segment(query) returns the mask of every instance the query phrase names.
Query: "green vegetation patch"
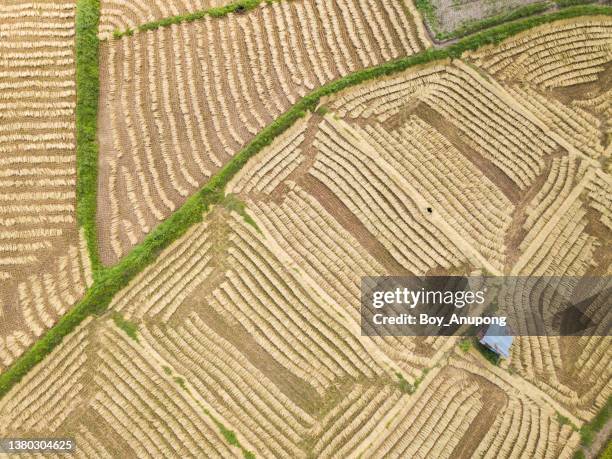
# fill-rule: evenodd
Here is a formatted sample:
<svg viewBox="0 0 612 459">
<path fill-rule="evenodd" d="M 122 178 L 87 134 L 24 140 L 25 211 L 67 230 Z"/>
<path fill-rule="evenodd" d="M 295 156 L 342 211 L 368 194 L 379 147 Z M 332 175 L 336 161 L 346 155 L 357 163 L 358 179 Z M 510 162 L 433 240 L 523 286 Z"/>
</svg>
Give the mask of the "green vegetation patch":
<svg viewBox="0 0 612 459">
<path fill-rule="evenodd" d="M 584 424 L 579 430 L 582 445 L 587 446 L 591 445 L 597 432 L 599 432 L 606 424 L 610 419 L 612 412 L 612 397 L 609 397 L 606 403 L 591 422 Z"/>
<path fill-rule="evenodd" d="M 459 342 L 459 347 L 462 351 L 467 353 L 473 346 L 472 340 L 468 338 L 465 338 Z"/>
<path fill-rule="evenodd" d="M 241 200 L 234 194 L 226 194 L 222 204 L 226 209 L 236 212 L 244 219 L 244 221 L 248 224 L 255 228 L 259 232 L 261 233 L 261 230 L 251 216 L 247 213 L 246 208 L 246 204 Z"/>
<path fill-rule="evenodd" d="M 212 414 L 207 408 L 203 408 L 204 411 L 216 425 L 224 438 L 229 445 L 234 446 L 240 448 L 242 452 L 245 459 L 253 459 L 256 457 L 254 453 L 250 451 L 245 449 L 241 444 L 238 439 L 235 432 L 229 429 L 214 416 Z"/>
<path fill-rule="evenodd" d="M 439 26 L 436 12 L 436 8 L 431 2 L 431 0 L 415 0 L 415 5 L 417 9 L 423 16 L 434 32 L 437 32 Z"/>
<path fill-rule="evenodd" d="M 77 184 L 76 188 L 77 204 L 77 217 L 79 224 L 84 230 L 89 255 L 95 279 L 101 266 L 97 248 L 96 214 L 97 198 L 98 155 L 97 132 L 97 118 L 99 94 L 99 42 L 97 34 L 100 14 L 99 0 L 78 0 L 76 14 L 76 90 L 77 94 L 76 111 L 77 169 Z"/>
<path fill-rule="evenodd" d="M 398 386 L 401 392 L 409 394 L 413 394 L 418 388 L 420 384 L 428 373 L 430 369 L 426 368 L 422 370 L 421 376 L 415 379 L 414 384 L 410 384 L 404 377 L 402 373 L 396 372 L 396 375 L 398 379 Z"/>
<path fill-rule="evenodd" d="M 320 105 L 315 111 L 316 114 L 320 116 L 324 116 L 328 113 L 330 112 L 330 111 L 328 107 L 324 105 Z"/>
<path fill-rule="evenodd" d="M 146 31 L 155 30 L 161 27 L 167 27 L 174 24 L 179 24 L 185 22 L 192 22 L 196 20 L 202 19 L 207 16 L 216 18 L 220 18 L 232 13 L 242 13 L 254 9 L 264 2 L 264 0 L 241 0 L 224 6 L 214 7 L 189 13 L 185 13 L 139 25 L 136 29 L 141 32 Z M 112 33 L 115 39 L 133 35 L 134 30 L 129 28 L 123 31 L 117 29 Z M 268 0 L 267 3 L 272 3 Z"/>
<path fill-rule="evenodd" d="M 576 426 L 572 423 L 570 419 L 558 412 L 556 412 L 556 418 L 560 425 L 567 425 L 571 426 L 574 431 L 578 430 Z"/>
<path fill-rule="evenodd" d="M 572 6 L 590 4 L 595 3 L 599 0 L 555 0 L 556 5 L 561 8 L 569 7 Z"/>
<path fill-rule="evenodd" d="M 500 357 L 495 352 L 483 345 L 479 342 L 478 341 L 475 347 L 485 359 L 495 366 L 498 366 L 499 364 Z"/>
<path fill-rule="evenodd" d="M 608 439 L 607 445 L 599 456 L 598 458 L 601 459 L 612 459 L 612 439 Z"/>
<path fill-rule="evenodd" d="M 572 457 L 574 458 L 572 459 L 585 459 L 586 457 L 582 449 L 580 449 L 576 451 Z"/>
<path fill-rule="evenodd" d="M 182 377 L 177 376 L 173 378 L 176 383 L 184 390 L 188 391 L 185 381 Z"/>
<path fill-rule="evenodd" d="M 138 327 L 135 323 L 125 319 L 120 313 L 116 312 L 112 315 L 113 320 L 117 327 L 124 331 L 128 336 L 138 342 L 139 341 L 138 336 Z"/>
</svg>

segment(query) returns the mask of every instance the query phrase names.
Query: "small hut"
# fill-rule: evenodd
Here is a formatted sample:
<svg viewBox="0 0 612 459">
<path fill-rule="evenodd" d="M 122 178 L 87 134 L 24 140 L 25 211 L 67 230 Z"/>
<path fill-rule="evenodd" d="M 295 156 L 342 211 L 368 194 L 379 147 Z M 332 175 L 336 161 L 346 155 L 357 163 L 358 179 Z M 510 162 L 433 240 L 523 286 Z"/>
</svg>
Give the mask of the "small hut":
<svg viewBox="0 0 612 459">
<path fill-rule="evenodd" d="M 506 326 L 501 326 L 496 324 L 492 324 L 480 331 L 478 335 L 480 343 L 501 357 L 505 358 L 509 358 L 510 350 L 513 340 L 512 332 L 510 328 Z"/>
</svg>

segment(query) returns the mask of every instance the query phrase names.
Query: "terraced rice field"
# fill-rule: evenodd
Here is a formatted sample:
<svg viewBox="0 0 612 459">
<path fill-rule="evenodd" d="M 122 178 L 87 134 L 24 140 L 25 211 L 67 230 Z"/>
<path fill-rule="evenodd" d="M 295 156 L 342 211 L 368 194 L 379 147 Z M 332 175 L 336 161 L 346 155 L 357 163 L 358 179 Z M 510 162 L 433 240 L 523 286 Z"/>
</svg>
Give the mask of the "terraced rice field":
<svg viewBox="0 0 612 459">
<path fill-rule="evenodd" d="M 594 417 L 612 394 L 610 337 L 516 338 L 509 361 L 493 366 L 474 349 L 461 351 L 457 338 L 360 336 L 360 278 L 370 275 L 501 274 L 530 275 L 611 275 L 612 195 L 610 116 L 612 19 L 594 16 L 550 23 L 455 59 L 439 60 L 354 86 L 327 97 L 247 162 L 225 189 L 225 197 L 114 296 L 106 314 L 88 318 L 0 401 L 0 436 L 74 436 L 83 457 L 500 457 L 571 458 L 581 439 L 576 429 Z M 358 69 L 417 52 L 427 46 L 408 5 L 389 1 L 326 2 L 298 0 L 261 6 L 252 11 L 113 38 L 109 31 L 196 6 L 188 2 L 157 3 L 146 12 L 139 2 L 103 2 L 98 221 L 101 255 L 105 263 L 116 262 L 205 182 L 262 128 L 314 87 Z M 87 280 L 87 264 L 78 245 L 58 260 L 59 271 Z M 24 301 L 53 293 L 46 275 L 22 288 Z"/>
</svg>

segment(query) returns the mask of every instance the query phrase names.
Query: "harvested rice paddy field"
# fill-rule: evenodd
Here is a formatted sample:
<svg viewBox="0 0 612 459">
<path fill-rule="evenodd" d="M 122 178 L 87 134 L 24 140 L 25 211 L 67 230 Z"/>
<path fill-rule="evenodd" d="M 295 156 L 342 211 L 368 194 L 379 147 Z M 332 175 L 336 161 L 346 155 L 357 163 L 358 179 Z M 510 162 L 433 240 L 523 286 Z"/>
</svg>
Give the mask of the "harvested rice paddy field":
<svg viewBox="0 0 612 459">
<path fill-rule="evenodd" d="M 0 8 L 0 371 L 5 369 L 81 298 L 91 281 L 91 270 L 84 239 L 76 220 L 76 136 L 75 113 L 76 104 L 75 29 L 75 3 L 66 2 L 38 1 L 35 7 L 24 2 L 6 1 Z"/>
<path fill-rule="evenodd" d="M 569 458 L 588 447 L 609 416 L 612 388 L 611 337 L 515 337 L 509 359 L 493 365 L 471 343 L 456 337 L 361 336 L 361 279 L 365 276 L 412 276 L 433 275 L 608 276 L 612 275 L 612 20 L 609 7 L 583 7 L 523 21 L 521 28 L 495 30 L 434 51 L 416 4 L 392 0 L 290 0 L 225 6 L 200 0 L 79 1 L 75 4 L 9 2 L 0 6 L 1 51 L 0 62 L 0 187 L 10 187 L 0 209 L 0 253 L 5 244 L 0 310 L 0 437 L 72 437 L 77 445 L 76 457 L 362 457 L 508 457 Z M 79 111 L 76 95 L 92 78 L 81 66 L 92 54 L 75 54 L 76 47 L 95 43 L 100 92 L 96 109 Z M 14 261 L 36 242 L 49 253 L 25 267 Z M 56 233 L 14 240 L 16 232 L 34 229 Z M 41 187 L 54 198 L 29 196 Z M 80 126 L 92 128 L 76 141 Z M 31 215 L 12 206 L 32 206 Z M 208 14 L 187 15 L 210 7 Z"/>
</svg>

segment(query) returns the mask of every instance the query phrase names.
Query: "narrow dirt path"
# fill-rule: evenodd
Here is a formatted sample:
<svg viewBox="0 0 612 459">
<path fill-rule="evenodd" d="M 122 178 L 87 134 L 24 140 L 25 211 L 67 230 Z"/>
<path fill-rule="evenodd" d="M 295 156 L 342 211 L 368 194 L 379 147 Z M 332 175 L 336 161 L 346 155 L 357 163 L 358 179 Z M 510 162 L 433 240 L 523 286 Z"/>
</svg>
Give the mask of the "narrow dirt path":
<svg viewBox="0 0 612 459">
<path fill-rule="evenodd" d="M 606 445 L 612 434 L 612 419 L 607 422 L 607 424 L 596 435 L 592 444 L 588 448 L 584 448 L 583 450 L 587 459 L 596 459 L 606 446 Z"/>
</svg>

